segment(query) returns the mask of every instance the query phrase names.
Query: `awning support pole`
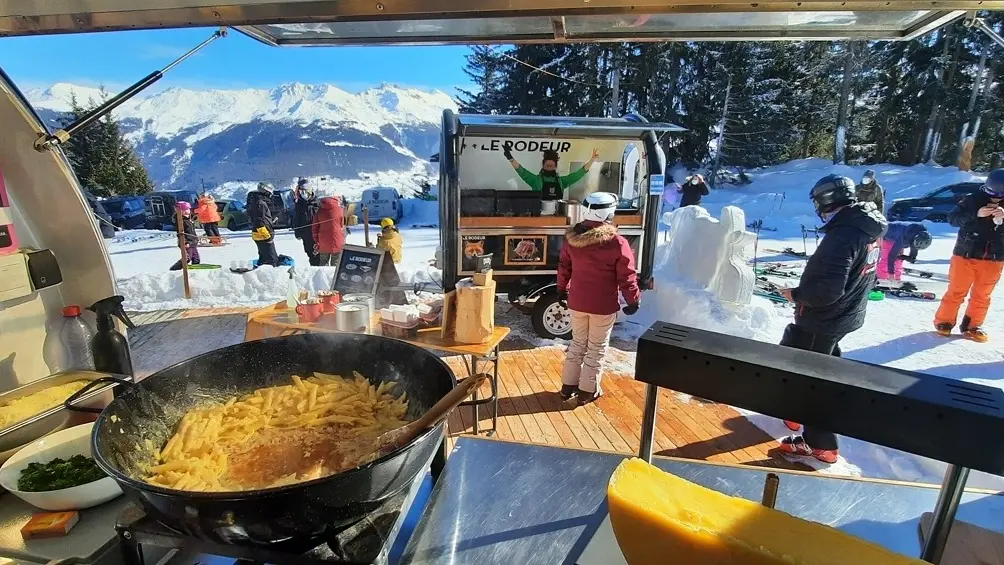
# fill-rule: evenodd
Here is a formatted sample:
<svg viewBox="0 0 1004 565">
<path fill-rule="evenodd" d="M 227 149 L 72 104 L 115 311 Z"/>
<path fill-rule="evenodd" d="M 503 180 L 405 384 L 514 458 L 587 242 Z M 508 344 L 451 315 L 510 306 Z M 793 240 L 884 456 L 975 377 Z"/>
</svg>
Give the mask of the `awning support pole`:
<svg viewBox="0 0 1004 565">
<path fill-rule="evenodd" d="M 975 12 L 969 12 L 964 21 L 964 25 L 967 27 L 974 27 L 978 29 L 988 36 L 993 41 L 1000 46 L 1004 47 L 1004 37 L 1001 37 L 994 29 L 987 25 L 983 19 L 975 16 Z"/>
<path fill-rule="evenodd" d="M 227 36 L 227 28 L 221 27 L 210 37 L 163 68 L 150 74 L 127 88 L 119 94 L 108 100 L 85 114 L 64 129 L 60 129 L 50 134 L 41 134 L 34 144 L 34 148 L 39 152 L 43 152 L 66 142 L 75 134 L 109 113 L 122 104 L 161 79 L 164 74 L 215 40 Z"/>
<path fill-rule="evenodd" d="M 966 483 L 969 472 L 968 468 L 950 464 L 947 468 L 933 514 L 929 531 L 924 541 L 921 559 L 930 563 L 938 564 L 942 558 Z"/>
</svg>

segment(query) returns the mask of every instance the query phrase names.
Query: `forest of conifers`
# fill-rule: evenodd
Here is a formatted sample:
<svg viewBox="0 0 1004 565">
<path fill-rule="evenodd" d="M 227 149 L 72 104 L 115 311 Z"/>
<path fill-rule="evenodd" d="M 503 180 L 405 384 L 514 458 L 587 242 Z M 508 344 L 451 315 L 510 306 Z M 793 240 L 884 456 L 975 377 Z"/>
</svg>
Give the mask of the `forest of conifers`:
<svg viewBox="0 0 1004 565">
<path fill-rule="evenodd" d="M 502 47 L 473 47 L 465 69 L 475 86 L 460 96 L 463 112 L 519 115 L 618 116 L 634 111 L 653 121 L 676 123 L 689 131 L 663 140 L 668 159 L 696 168 L 713 160 L 722 123 L 721 163 L 734 167 L 758 167 L 806 157 L 832 158 L 834 162 L 915 164 L 928 162 L 981 170 L 998 165 L 1004 148 L 1004 110 L 1000 103 L 1000 83 L 1004 51 L 978 30 L 965 27 L 961 20 L 913 41 L 665 43 L 523 45 Z M 999 31 L 1004 14 L 987 13 L 984 21 Z"/>
</svg>

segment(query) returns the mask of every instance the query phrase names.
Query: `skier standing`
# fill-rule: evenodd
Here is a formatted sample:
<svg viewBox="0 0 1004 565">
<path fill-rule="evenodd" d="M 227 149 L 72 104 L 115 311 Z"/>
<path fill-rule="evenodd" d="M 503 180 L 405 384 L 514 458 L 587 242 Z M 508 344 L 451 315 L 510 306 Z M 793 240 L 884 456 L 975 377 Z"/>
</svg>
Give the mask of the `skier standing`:
<svg viewBox="0 0 1004 565">
<path fill-rule="evenodd" d="M 183 238 L 186 251 L 187 260 L 189 264 L 196 265 L 201 263 L 198 247 L 198 238 L 192 218 L 192 208 L 189 202 L 182 201 L 177 203 L 174 219 L 175 226 L 177 223 L 178 215 L 181 214 L 182 224 L 182 232 L 178 234 L 179 238 Z M 181 270 L 184 267 L 180 259 L 170 267 L 171 271 Z"/>
<path fill-rule="evenodd" d="M 210 238 L 210 243 L 218 243 L 220 239 L 220 234 L 218 224 L 221 220 L 215 200 L 212 195 L 206 192 L 199 199 L 199 204 L 195 211 L 196 214 L 205 231 L 205 235 Z"/>
<path fill-rule="evenodd" d="M 318 206 L 312 188 L 307 180 L 302 178 L 298 181 L 295 193 L 294 226 L 294 236 L 301 241 L 304 250 L 311 266 L 319 266 L 319 255 L 315 251 L 315 242 L 312 232 L 312 226 Z"/>
<path fill-rule="evenodd" d="M 258 266 L 267 265 L 278 266 L 279 259 L 274 242 L 275 231 L 274 227 L 275 219 L 273 215 L 270 203 L 273 191 L 272 185 L 260 181 L 256 190 L 248 193 L 247 198 L 247 208 L 252 228 L 251 236 L 258 248 Z"/>
<path fill-rule="evenodd" d="M 862 178 L 861 184 L 856 187 L 856 194 L 859 202 L 872 202 L 881 214 L 885 215 L 885 192 L 883 188 L 876 180 L 876 173 L 872 170 L 867 170 L 864 174 Z"/>
<path fill-rule="evenodd" d="M 672 176 L 667 176 L 665 185 L 661 201 L 660 220 L 665 213 L 670 212 L 676 208 L 679 201 L 682 188 L 680 184 L 676 182 Z"/>
<path fill-rule="evenodd" d="M 882 280 L 891 280 L 900 281 L 902 277 L 904 260 L 915 263 L 919 251 L 928 248 L 932 242 L 932 238 L 926 227 L 919 223 L 889 223 L 887 232 L 882 242 L 882 255 L 877 267 L 877 279 Z M 902 254 L 907 247 L 911 250 L 909 255 Z"/>
<path fill-rule="evenodd" d="M 817 182 L 809 194 L 824 225 L 820 230 L 824 235 L 815 253 L 809 257 L 797 288 L 781 289 L 782 294 L 796 305 L 794 322 L 786 327 L 780 345 L 836 356 L 841 356 L 839 341 L 863 325 L 869 292 L 874 288 L 876 264 L 879 258 L 879 240 L 886 228 L 886 220 L 870 202 L 857 202 L 854 181 L 840 175 L 828 175 Z M 835 434 L 806 426 L 800 434 L 783 439 L 780 448 L 792 454 L 814 457 L 824 463 L 835 463 L 838 456 L 838 442 Z M 786 425 L 795 432 L 800 427 L 797 423 L 786 421 Z"/>
<path fill-rule="evenodd" d="M 393 219 L 388 217 L 381 220 L 381 232 L 378 236 L 378 240 L 376 246 L 377 249 L 385 249 L 391 257 L 394 263 L 400 263 L 403 258 L 403 239 L 398 229 L 395 225 Z"/>
<path fill-rule="evenodd" d="M 561 247 L 557 280 L 559 301 L 570 310 L 572 334 L 562 372 L 562 385 L 560 394 L 567 407 L 572 408 L 585 404 L 601 396 L 600 381 L 603 361 L 620 305 L 618 299 L 618 288 L 627 303 L 623 310 L 626 315 L 633 315 L 639 309 L 640 293 L 634 263 L 634 256 L 628 241 L 618 234 L 612 222 L 618 201 L 617 195 L 598 192 L 588 196 L 583 203 L 582 221 L 565 233 L 565 244 Z"/>
<path fill-rule="evenodd" d="M 1001 276 L 1004 262 L 1004 209 L 1001 205 L 1004 194 L 1004 169 L 996 169 L 989 174 L 981 192 L 973 193 L 964 197 L 949 215 L 949 223 L 960 228 L 949 266 L 949 286 L 942 299 L 934 321 L 937 332 L 945 336 L 949 335 L 954 326 L 963 300 L 969 295 L 969 302 L 960 327 L 961 332 L 968 338 L 981 343 L 989 339 L 982 327 L 991 302 L 991 295 Z"/>
<path fill-rule="evenodd" d="M 312 241 L 315 241 L 314 249 L 317 255 L 319 266 L 337 266 L 345 244 L 344 217 L 341 203 L 337 197 L 325 197 L 320 200 L 318 213 L 313 217 L 312 234 Z"/>
<path fill-rule="evenodd" d="M 683 186 L 677 190 L 682 194 L 679 206 L 682 207 L 693 205 L 700 205 L 703 196 L 710 194 L 709 188 L 702 175 L 698 174 L 694 174 L 686 179 Z"/>
</svg>

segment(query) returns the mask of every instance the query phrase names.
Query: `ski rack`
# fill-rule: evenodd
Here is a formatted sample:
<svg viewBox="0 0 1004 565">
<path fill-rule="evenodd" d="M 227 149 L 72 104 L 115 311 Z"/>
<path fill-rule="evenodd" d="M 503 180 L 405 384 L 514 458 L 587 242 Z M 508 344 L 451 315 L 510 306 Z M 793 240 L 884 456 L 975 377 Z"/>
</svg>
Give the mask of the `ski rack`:
<svg viewBox="0 0 1004 565">
<path fill-rule="evenodd" d="M 651 462 L 659 391 L 661 387 L 807 425 L 949 463 L 934 514 L 930 535 L 925 540 L 921 559 L 939 564 L 970 468 L 994 474 L 1004 474 L 1004 451 L 987 448 L 986 438 L 1004 437 L 1004 391 L 995 388 L 871 364 L 657 321 L 639 340 L 634 378 L 647 384 L 639 457 Z"/>
</svg>

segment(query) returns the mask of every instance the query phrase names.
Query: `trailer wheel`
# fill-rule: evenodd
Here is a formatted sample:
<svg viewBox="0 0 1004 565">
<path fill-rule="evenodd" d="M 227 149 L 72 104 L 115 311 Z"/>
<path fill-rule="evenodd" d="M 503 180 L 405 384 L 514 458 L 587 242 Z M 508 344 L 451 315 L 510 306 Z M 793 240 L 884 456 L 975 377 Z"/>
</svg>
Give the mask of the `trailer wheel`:
<svg viewBox="0 0 1004 565">
<path fill-rule="evenodd" d="M 559 304 L 557 294 L 552 292 L 543 295 L 538 298 L 531 312 L 531 320 L 535 333 L 544 339 L 571 339 L 571 320 L 570 311 Z"/>
</svg>

